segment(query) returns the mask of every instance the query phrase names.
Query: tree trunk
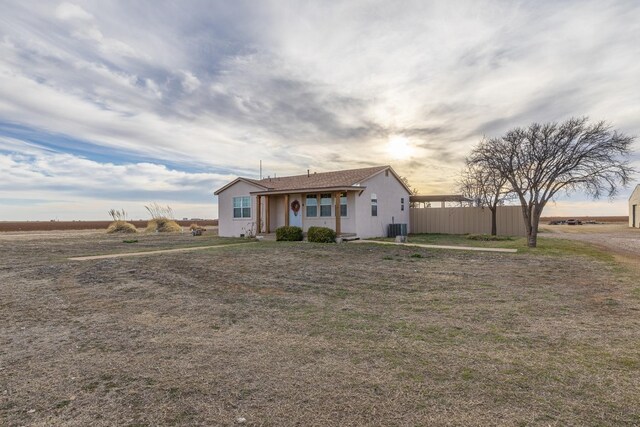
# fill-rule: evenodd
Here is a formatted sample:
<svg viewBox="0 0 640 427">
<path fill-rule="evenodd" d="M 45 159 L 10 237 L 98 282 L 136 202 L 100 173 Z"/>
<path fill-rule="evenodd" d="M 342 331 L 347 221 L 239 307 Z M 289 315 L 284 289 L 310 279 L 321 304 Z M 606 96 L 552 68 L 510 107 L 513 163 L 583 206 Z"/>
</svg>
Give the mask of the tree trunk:
<svg viewBox="0 0 640 427">
<path fill-rule="evenodd" d="M 493 207 L 495 208 L 490 208 L 492 216 L 491 221 L 491 235 L 496 237 L 497 233 L 497 207 Z"/>
<path fill-rule="evenodd" d="M 533 215 L 533 211 L 531 207 L 527 205 L 523 198 L 521 198 L 522 206 L 523 219 L 526 231 L 527 241 L 528 247 L 536 247 L 537 241 L 537 228 L 534 230 L 532 223 Z"/>
<path fill-rule="evenodd" d="M 543 207 L 544 206 L 535 205 L 532 211 L 531 220 L 531 232 L 528 231 L 528 247 L 533 247 L 533 248 L 537 247 L 537 237 L 540 219 Z"/>
</svg>

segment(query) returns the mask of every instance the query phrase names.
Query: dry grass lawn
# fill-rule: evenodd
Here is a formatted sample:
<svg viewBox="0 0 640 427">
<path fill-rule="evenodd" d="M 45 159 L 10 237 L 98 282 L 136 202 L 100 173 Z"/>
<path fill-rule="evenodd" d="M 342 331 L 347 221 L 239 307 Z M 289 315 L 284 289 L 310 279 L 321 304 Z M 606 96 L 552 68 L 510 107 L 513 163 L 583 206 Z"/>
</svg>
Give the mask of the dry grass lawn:
<svg viewBox="0 0 640 427">
<path fill-rule="evenodd" d="M 640 425 L 640 284 L 635 274 L 602 257 L 529 252 L 520 254 L 470 253 L 367 244 L 326 245 L 303 243 L 263 242 L 192 252 L 79 262 L 66 257 L 228 242 L 214 237 L 193 238 L 187 235 L 135 236 L 140 242 L 128 245 L 118 236 L 71 234 L 63 238 L 0 239 L 0 425 L 237 425 L 238 417 L 246 418 L 246 425 L 400 425 Z"/>
</svg>

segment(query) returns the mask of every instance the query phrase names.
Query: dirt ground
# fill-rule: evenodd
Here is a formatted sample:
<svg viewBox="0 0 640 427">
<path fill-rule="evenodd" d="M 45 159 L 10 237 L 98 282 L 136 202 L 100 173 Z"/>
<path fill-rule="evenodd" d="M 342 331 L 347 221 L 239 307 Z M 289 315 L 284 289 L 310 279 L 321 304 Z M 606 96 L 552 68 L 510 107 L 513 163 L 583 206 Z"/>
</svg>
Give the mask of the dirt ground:
<svg viewBox="0 0 640 427">
<path fill-rule="evenodd" d="M 565 216 L 561 217 L 541 217 L 541 223 L 545 223 L 550 221 L 565 220 L 565 221 L 572 218 L 580 220 L 584 222 L 588 221 L 592 221 L 608 223 L 619 223 L 628 222 L 629 218 L 628 216 L 576 216 L 570 217 Z"/>
<path fill-rule="evenodd" d="M 630 228 L 627 223 L 609 223 L 605 224 L 588 224 L 576 226 L 562 225 L 556 225 L 552 226 L 548 225 L 542 227 L 550 232 L 542 235 L 546 237 L 552 237 L 586 242 L 614 253 L 634 259 L 640 264 L 640 229 L 636 228 Z"/>
<path fill-rule="evenodd" d="M 347 425 L 411 426 L 420 425 L 639 425 L 640 417 L 640 284 L 635 273 L 618 264 L 584 257 L 442 251 L 393 246 L 260 242 L 189 252 L 89 261 L 69 261 L 67 257 L 240 242 L 210 235 L 139 235 L 136 243 L 123 243 L 124 237 L 69 232 L 31 238 L 17 235 L 0 240 L 0 425 L 142 426 L 147 425 L 288 425 L 310 426 Z"/>
</svg>

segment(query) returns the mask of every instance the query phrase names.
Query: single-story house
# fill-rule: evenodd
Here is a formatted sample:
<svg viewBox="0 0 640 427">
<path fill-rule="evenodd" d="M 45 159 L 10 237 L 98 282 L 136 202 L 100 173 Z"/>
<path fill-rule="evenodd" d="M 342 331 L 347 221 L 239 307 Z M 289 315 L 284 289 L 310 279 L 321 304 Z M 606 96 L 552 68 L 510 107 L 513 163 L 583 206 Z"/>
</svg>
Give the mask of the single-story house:
<svg viewBox="0 0 640 427">
<path fill-rule="evenodd" d="M 389 165 L 365 168 L 280 177 L 269 177 L 261 180 L 239 177 L 213 193 L 218 197 L 219 220 L 218 225 L 219 235 L 227 237 L 275 232 L 276 228 L 286 225 L 301 227 L 305 232 L 312 226 L 332 227 L 339 235 L 354 235 L 363 238 L 386 236 L 388 224 L 407 224 L 408 231 L 410 217 L 409 208 L 410 189 Z"/>
<path fill-rule="evenodd" d="M 640 184 L 638 184 L 635 189 L 632 193 L 629 199 L 629 226 L 632 227 L 640 228 Z"/>
</svg>

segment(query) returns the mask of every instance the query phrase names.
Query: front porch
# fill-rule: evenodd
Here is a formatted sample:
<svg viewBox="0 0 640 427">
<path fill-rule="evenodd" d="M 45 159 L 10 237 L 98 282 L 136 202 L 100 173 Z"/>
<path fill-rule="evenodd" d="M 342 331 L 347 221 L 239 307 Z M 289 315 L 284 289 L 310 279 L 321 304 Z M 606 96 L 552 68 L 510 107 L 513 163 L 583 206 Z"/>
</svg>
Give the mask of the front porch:
<svg viewBox="0 0 640 427">
<path fill-rule="evenodd" d="M 268 235 L 274 232 L 276 228 L 283 226 L 298 226 L 306 232 L 312 226 L 328 227 L 334 230 L 338 236 L 344 236 L 348 238 L 356 234 L 355 217 L 355 205 L 357 191 L 362 192 L 362 187 L 356 191 L 352 188 L 332 188 L 330 192 L 326 189 L 301 193 L 267 191 L 251 193 L 256 196 L 256 234 Z"/>
</svg>

